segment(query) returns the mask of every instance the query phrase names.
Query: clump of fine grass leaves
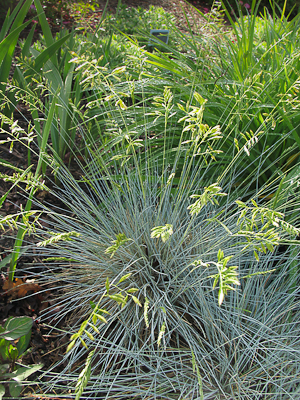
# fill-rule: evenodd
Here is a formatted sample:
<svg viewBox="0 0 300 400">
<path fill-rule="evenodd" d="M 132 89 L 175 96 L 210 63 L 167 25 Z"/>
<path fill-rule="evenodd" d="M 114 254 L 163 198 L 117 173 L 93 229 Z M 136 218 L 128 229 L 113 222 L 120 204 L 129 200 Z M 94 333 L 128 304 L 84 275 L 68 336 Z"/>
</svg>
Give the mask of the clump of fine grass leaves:
<svg viewBox="0 0 300 400">
<path fill-rule="evenodd" d="M 77 182 L 63 166 L 56 172 L 61 184 L 56 193 L 70 211 L 62 213 L 48 210 L 52 223 L 50 230 L 37 230 L 37 248 L 50 262 L 52 273 L 44 276 L 45 280 L 54 280 L 64 290 L 57 302 L 59 309 L 56 319 L 66 318 L 65 333 L 72 335 L 72 343 L 62 361 L 66 365 L 59 376 L 47 372 L 52 379 L 44 388 L 45 392 L 52 389 L 66 391 L 76 384 L 81 370 L 79 393 L 88 398 L 209 398 L 228 398 L 258 399 L 262 393 L 274 399 L 287 398 L 297 392 L 299 334 L 299 305 L 295 287 L 297 254 L 292 250 L 296 242 L 290 242 L 300 231 L 290 223 L 295 219 L 289 210 L 299 205 L 283 180 L 279 191 L 276 181 L 249 195 L 248 187 L 260 176 L 260 168 L 256 168 L 250 181 L 236 187 L 234 177 L 249 156 L 242 148 L 226 171 L 210 172 L 218 154 L 221 132 L 217 126 L 209 128 L 201 123 L 205 111 L 203 98 L 195 93 L 191 105 L 187 104 L 188 118 L 177 119 L 177 114 L 181 115 L 181 104 L 176 105 L 170 91 L 165 88 L 163 101 L 165 108 L 160 117 L 164 119 L 166 129 L 176 123 L 185 137 L 169 152 L 167 142 L 159 148 L 164 157 L 154 151 L 156 140 L 149 137 L 141 142 L 132 142 L 124 124 L 114 121 L 114 132 L 126 134 L 129 142 L 125 162 L 113 134 L 102 150 L 89 142 L 89 156 L 82 168 L 82 179 Z M 111 117 L 123 111 L 116 108 Z M 88 362 L 84 368 L 84 361 L 89 353 Z M 161 111 L 161 104 L 157 100 L 157 108 Z"/>
<path fill-rule="evenodd" d="M 295 162 L 295 130 L 285 126 L 279 114 L 283 104 L 281 97 L 274 105 L 265 103 L 266 90 L 256 83 L 260 76 L 247 81 L 248 75 L 256 66 L 256 61 L 240 73 L 233 47 L 228 48 L 228 67 L 231 82 L 218 74 L 219 65 L 211 71 L 216 77 L 212 85 L 207 78 L 202 85 L 197 79 L 198 64 L 186 57 L 171 60 L 155 51 L 151 57 L 141 50 L 142 57 L 131 76 L 123 67 L 112 72 L 82 56 L 72 58 L 82 76 L 82 86 L 88 103 L 77 125 L 85 146 L 84 161 L 78 160 L 81 178 L 76 180 L 66 168 L 56 163 L 55 173 L 59 185 L 54 192 L 69 211 L 44 208 L 50 229 L 36 229 L 36 250 L 49 264 L 49 273 L 44 272 L 41 280 L 57 282 L 62 294 L 57 300 L 57 321 L 65 320 L 65 331 L 61 334 L 70 336 L 69 352 L 61 360 L 62 374 L 46 371 L 48 382 L 42 385 L 43 393 L 68 393 L 71 387 L 86 398 L 191 399 L 287 399 L 297 397 L 299 390 L 299 306 L 297 237 L 299 233 L 298 200 L 299 164 L 288 163 L 291 156 Z M 274 121 L 281 125 L 276 133 L 276 144 L 272 144 Z M 267 115 L 259 113 L 257 104 L 263 100 L 265 106 Z M 298 89 L 291 74 L 287 90 Z M 288 116 L 297 120 L 297 104 L 294 98 L 293 103 L 296 107 Z M 178 71 L 193 70 L 190 78 L 188 73 L 177 79 Z M 231 109 L 228 105 L 236 95 L 237 101 Z M 192 49 L 197 56 L 197 46 L 193 41 Z M 152 60 L 151 69 L 144 66 Z M 52 92 L 53 99 L 60 94 Z"/>
</svg>

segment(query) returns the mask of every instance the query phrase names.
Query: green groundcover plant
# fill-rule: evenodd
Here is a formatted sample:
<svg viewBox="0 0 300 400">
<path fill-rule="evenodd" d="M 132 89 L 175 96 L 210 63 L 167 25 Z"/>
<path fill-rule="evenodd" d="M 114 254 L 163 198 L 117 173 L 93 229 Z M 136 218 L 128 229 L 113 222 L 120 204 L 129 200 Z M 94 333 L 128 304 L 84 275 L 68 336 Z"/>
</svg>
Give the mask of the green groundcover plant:
<svg viewBox="0 0 300 400">
<path fill-rule="evenodd" d="M 116 29 L 126 34 L 130 35 L 135 34 L 139 31 L 144 30 L 144 31 L 152 29 L 169 29 L 174 21 L 174 17 L 172 14 L 168 13 L 162 8 L 151 6 L 148 11 L 140 7 L 128 7 L 124 4 L 121 4 L 116 15 L 110 14 L 107 15 L 102 26 L 107 32 L 109 32 Z"/>
<path fill-rule="evenodd" d="M 0 384 L 0 399 L 2 399 L 6 391 L 5 385 L 8 388 L 11 398 L 19 398 L 24 380 L 31 375 L 42 368 L 43 364 L 38 364 L 31 366 L 25 366 L 20 363 L 21 358 L 25 353 L 29 344 L 31 334 L 31 330 L 33 323 L 33 319 L 24 315 L 23 317 L 11 317 L 7 319 L 3 327 L 0 325 L 0 358 L 1 362 L 0 369 L 1 373 Z"/>
</svg>

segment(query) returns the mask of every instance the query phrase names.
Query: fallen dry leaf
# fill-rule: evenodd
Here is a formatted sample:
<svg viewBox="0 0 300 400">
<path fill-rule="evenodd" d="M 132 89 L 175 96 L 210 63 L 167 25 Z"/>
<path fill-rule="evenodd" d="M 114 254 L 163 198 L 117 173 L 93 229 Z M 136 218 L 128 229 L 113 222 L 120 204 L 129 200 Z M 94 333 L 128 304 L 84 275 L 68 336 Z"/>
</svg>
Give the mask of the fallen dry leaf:
<svg viewBox="0 0 300 400">
<path fill-rule="evenodd" d="M 41 287 L 37 284 L 29 281 L 30 282 L 26 281 L 25 282 L 21 279 L 20 278 L 16 278 L 13 282 L 7 279 L 4 283 L 2 288 L 5 292 L 5 295 L 8 295 L 10 299 L 17 299 L 22 298 L 29 294 L 29 292 L 34 293 L 40 292 L 41 291 Z"/>
</svg>

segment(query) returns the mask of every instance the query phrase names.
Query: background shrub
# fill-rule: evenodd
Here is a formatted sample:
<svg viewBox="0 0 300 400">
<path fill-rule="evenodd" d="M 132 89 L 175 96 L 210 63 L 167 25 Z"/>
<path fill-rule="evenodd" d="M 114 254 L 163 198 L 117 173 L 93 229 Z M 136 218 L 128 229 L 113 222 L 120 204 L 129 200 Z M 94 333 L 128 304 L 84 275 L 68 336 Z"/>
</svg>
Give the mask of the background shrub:
<svg viewBox="0 0 300 400">
<path fill-rule="evenodd" d="M 223 2 L 227 9 L 231 12 L 231 9 L 237 16 L 239 11 L 243 14 L 247 14 L 247 10 L 251 10 L 252 4 L 258 4 L 258 0 L 250 0 L 232 1 L 224 0 Z M 296 16 L 298 12 L 300 5 L 300 0 L 279 0 L 274 2 L 273 3 L 277 14 L 281 14 L 279 9 L 283 9 L 286 3 L 285 15 L 288 15 L 292 11 L 291 16 Z M 259 11 L 263 12 L 265 7 L 272 15 L 273 10 L 270 4 L 270 0 L 261 0 L 259 3 Z M 210 7 L 215 6 L 222 2 L 220 1 L 210 0 L 206 0 L 206 4 Z M 275 6 L 278 4 L 279 8 Z"/>
<path fill-rule="evenodd" d="M 8 0 L 6 1 L 1 1 L 0 4 L 0 24 L 2 25 L 5 19 L 6 15 L 8 11 L 9 8 L 10 10 L 10 12 L 14 9 L 17 4 L 18 4 L 19 0 Z"/>
</svg>

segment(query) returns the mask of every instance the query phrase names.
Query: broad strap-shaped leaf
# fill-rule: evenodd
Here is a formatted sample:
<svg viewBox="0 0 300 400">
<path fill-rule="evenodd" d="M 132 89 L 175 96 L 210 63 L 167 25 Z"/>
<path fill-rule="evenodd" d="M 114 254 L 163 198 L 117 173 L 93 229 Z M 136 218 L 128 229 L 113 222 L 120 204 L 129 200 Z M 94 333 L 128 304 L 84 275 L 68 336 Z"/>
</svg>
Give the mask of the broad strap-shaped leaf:
<svg viewBox="0 0 300 400">
<path fill-rule="evenodd" d="M 0 44 L 0 66 L 1 64 L 0 72 L 1 82 L 5 83 L 8 78 L 11 66 L 12 59 L 20 32 L 31 22 L 28 21 L 22 24 L 32 2 L 32 0 L 26 0 L 23 6 L 18 13 L 11 27 L 11 32 Z M 0 85 L 0 89 L 4 90 L 3 89 L 3 85 Z"/>
<path fill-rule="evenodd" d="M 11 31 L 18 27 L 23 21 L 27 13 L 32 2 L 32 0 L 27 0 L 24 4 L 21 10 L 20 9 L 22 5 L 22 1 L 19 1 L 13 10 L 11 14 L 10 15 L 10 10 L 7 14 L 1 30 L 0 33 L 0 41 L 2 41 L 7 33 L 11 25 Z"/>
<path fill-rule="evenodd" d="M 5 339 L 8 340 L 14 340 L 18 339 L 22 336 L 26 335 L 30 330 L 32 328 L 33 320 L 32 318 L 25 316 L 21 317 L 14 317 L 10 319 L 6 322 L 4 326 L 5 330 L 3 333 L 0 333 L 0 337 Z"/>
<path fill-rule="evenodd" d="M 10 27 L 22 4 L 21 0 L 12 11 L 14 12 L 10 13 L 10 8 L 8 11 L 5 19 L 2 26 L 0 33 L 0 42 L 4 39 Z"/>
<path fill-rule="evenodd" d="M 27 57 L 29 56 L 29 52 L 30 48 L 33 38 L 34 33 L 36 26 L 35 24 L 31 29 L 24 43 L 21 54 L 22 54 L 23 57 Z"/>
<path fill-rule="evenodd" d="M 57 72 L 58 70 L 57 66 L 53 63 L 52 59 L 53 57 L 70 36 L 70 34 L 69 34 L 58 40 L 53 43 L 40 53 L 36 50 L 35 49 L 31 49 L 31 51 L 35 58 L 35 63 L 34 70 L 32 70 L 32 75 L 30 72 L 26 77 L 26 78 L 40 72 L 40 71 L 46 64 L 49 60 L 51 60 L 51 64 L 49 64 L 49 66 L 48 70 L 55 69 Z M 60 87 L 62 86 L 59 81 Z"/>
<path fill-rule="evenodd" d="M 37 11 L 40 24 L 42 28 L 46 43 L 47 47 L 50 47 L 54 41 L 51 30 L 46 17 L 44 10 L 40 1 L 38 0 L 34 0 L 34 3 Z M 57 66 L 57 57 L 53 56 L 52 59 L 53 63 Z"/>
<path fill-rule="evenodd" d="M 39 370 L 43 367 L 43 364 L 36 364 L 32 366 L 21 367 L 11 373 L 6 375 L 6 376 L 12 378 L 14 381 L 18 382 L 20 382 L 24 381 L 24 380 L 35 372 Z"/>
<path fill-rule="evenodd" d="M 28 21 L 23 24 L 10 33 L 0 44 L 0 64 L 2 63 L 5 57 L 13 43 L 17 41 L 18 38 L 20 33 L 30 22 L 31 21 Z M 2 76 L 1 77 L 1 81 L 3 81 L 4 80 Z"/>
</svg>

